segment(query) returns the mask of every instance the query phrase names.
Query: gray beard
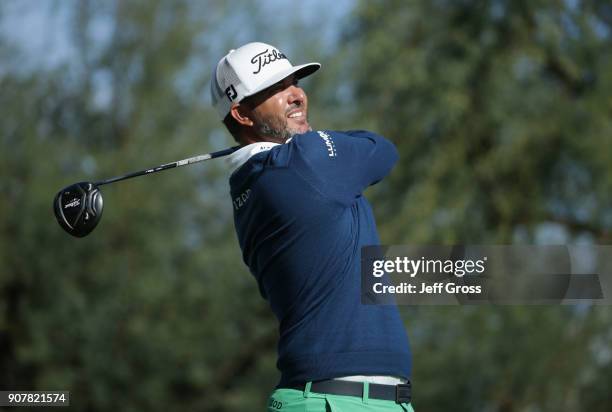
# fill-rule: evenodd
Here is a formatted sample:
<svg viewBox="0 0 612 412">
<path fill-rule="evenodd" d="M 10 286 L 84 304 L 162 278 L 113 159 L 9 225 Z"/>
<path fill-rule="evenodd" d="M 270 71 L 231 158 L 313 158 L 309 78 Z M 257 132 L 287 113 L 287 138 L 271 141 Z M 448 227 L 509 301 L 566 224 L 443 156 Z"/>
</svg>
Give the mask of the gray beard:
<svg viewBox="0 0 612 412">
<path fill-rule="evenodd" d="M 276 141 L 277 140 L 285 141 L 295 134 L 286 127 L 277 127 L 267 122 L 260 122 L 257 127 L 257 131 L 260 136 L 264 136 L 272 139 Z"/>
<path fill-rule="evenodd" d="M 299 133 L 298 131 L 290 128 L 285 120 L 272 116 L 264 119 L 257 119 L 256 126 L 256 130 L 259 136 L 269 138 L 273 141 L 278 142 L 285 142 L 294 135 Z M 309 131 L 312 130 L 309 126 Z"/>
</svg>

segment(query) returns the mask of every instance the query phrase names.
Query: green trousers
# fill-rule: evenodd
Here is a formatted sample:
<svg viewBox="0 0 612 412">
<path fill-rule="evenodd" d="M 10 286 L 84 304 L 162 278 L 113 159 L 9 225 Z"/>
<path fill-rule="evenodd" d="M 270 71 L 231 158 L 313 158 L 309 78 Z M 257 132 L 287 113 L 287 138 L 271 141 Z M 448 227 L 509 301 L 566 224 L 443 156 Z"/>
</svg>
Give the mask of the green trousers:
<svg viewBox="0 0 612 412">
<path fill-rule="evenodd" d="M 364 396 L 362 397 L 333 395 L 310 392 L 310 384 L 306 384 L 306 390 L 304 391 L 293 389 L 276 389 L 271 395 L 268 402 L 267 411 L 272 412 L 376 412 L 374 411 L 389 412 L 393 411 L 400 412 L 414 412 L 410 403 L 397 404 L 395 401 L 374 399 L 368 398 L 367 393 L 368 384 L 364 382 Z"/>
</svg>

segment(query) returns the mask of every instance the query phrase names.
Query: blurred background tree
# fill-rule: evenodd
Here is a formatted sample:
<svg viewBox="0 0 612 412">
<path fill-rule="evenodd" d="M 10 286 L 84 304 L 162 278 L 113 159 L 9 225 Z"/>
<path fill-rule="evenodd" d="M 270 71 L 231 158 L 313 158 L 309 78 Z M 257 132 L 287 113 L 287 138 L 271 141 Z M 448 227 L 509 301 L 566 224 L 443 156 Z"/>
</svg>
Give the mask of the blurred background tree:
<svg viewBox="0 0 612 412">
<path fill-rule="evenodd" d="M 58 189 L 76 180 L 93 180 L 233 145 L 208 102 L 208 83 L 214 63 L 230 48 L 255 39 L 279 45 L 294 62 L 321 61 L 325 69 L 304 83 L 310 98 L 312 123 L 318 128 L 371 128 L 397 143 L 402 159 L 388 180 L 370 191 L 384 243 L 610 243 L 612 176 L 612 6 L 606 1 L 340 1 L 331 6 L 321 0 L 288 7 L 284 2 L 158 0 L 38 2 L 10 1 L 0 4 L 0 239 L 0 389 L 70 390 L 74 410 L 245 410 L 262 405 L 278 378 L 275 368 L 276 322 L 241 259 L 233 229 L 226 169 L 222 160 L 105 187 L 106 216 L 94 235 L 76 241 L 61 231 L 52 217 L 51 199 Z M 606 307 L 575 307 L 518 307 L 402 308 L 414 353 L 415 406 L 419 410 L 497 411 L 612 410 L 612 318 Z M 37 37 L 43 46 L 32 53 L 31 44 Z"/>
<path fill-rule="evenodd" d="M 360 4 L 345 37 L 358 57 L 352 90 L 358 116 L 372 128 L 392 137 L 400 149 L 402 161 L 377 192 L 378 212 L 382 239 L 389 243 L 451 244 L 456 243 L 610 243 L 612 223 L 612 99 L 612 5 L 608 2 L 586 1 L 373 1 Z M 608 308 L 541 307 L 487 308 L 422 308 L 404 312 L 415 350 L 415 397 L 426 410 L 490 410 L 494 411 L 584 409 L 606 410 L 612 407 L 610 392 L 611 323 Z"/>
</svg>

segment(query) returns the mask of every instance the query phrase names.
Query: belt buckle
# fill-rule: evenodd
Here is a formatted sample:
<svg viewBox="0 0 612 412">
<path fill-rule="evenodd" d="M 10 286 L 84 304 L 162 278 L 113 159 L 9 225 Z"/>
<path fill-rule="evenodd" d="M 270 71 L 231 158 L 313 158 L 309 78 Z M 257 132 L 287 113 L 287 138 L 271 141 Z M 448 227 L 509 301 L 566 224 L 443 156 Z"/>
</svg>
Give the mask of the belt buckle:
<svg viewBox="0 0 612 412">
<path fill-rule="evenodd" d="M 400 384 L 396 385 L 396 388 L 395 401 L 397 404 L 406 403 L 410 403 L 411 401 L 411 384 L 409 380 L 408 382 L 404 384 Z"/>
</svg>

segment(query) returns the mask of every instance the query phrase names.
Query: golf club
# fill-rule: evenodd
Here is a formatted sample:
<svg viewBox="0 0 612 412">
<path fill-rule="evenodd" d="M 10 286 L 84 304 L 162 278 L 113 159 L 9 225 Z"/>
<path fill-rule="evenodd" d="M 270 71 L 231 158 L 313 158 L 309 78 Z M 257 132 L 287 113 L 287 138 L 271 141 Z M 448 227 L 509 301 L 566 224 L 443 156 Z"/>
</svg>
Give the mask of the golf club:
<svg viewBox="0 0 612 412">
<path fill-rule="evenodd" d="M 89 234 L 97 225 L 101 219 L 103 208 L 103 199 L 99 186 L 154 173 L 228 155 L 237 150 L 241 146 L 235 146 L 230 148 L 214 152 L 180 160 L 151 168 L 96 182 L 79 182 L 66 187 L 59 191 L 53 200 L 53 208 L 57 221 L 64 230 L 75 237 L 83 237 Z"/>
</svg>

